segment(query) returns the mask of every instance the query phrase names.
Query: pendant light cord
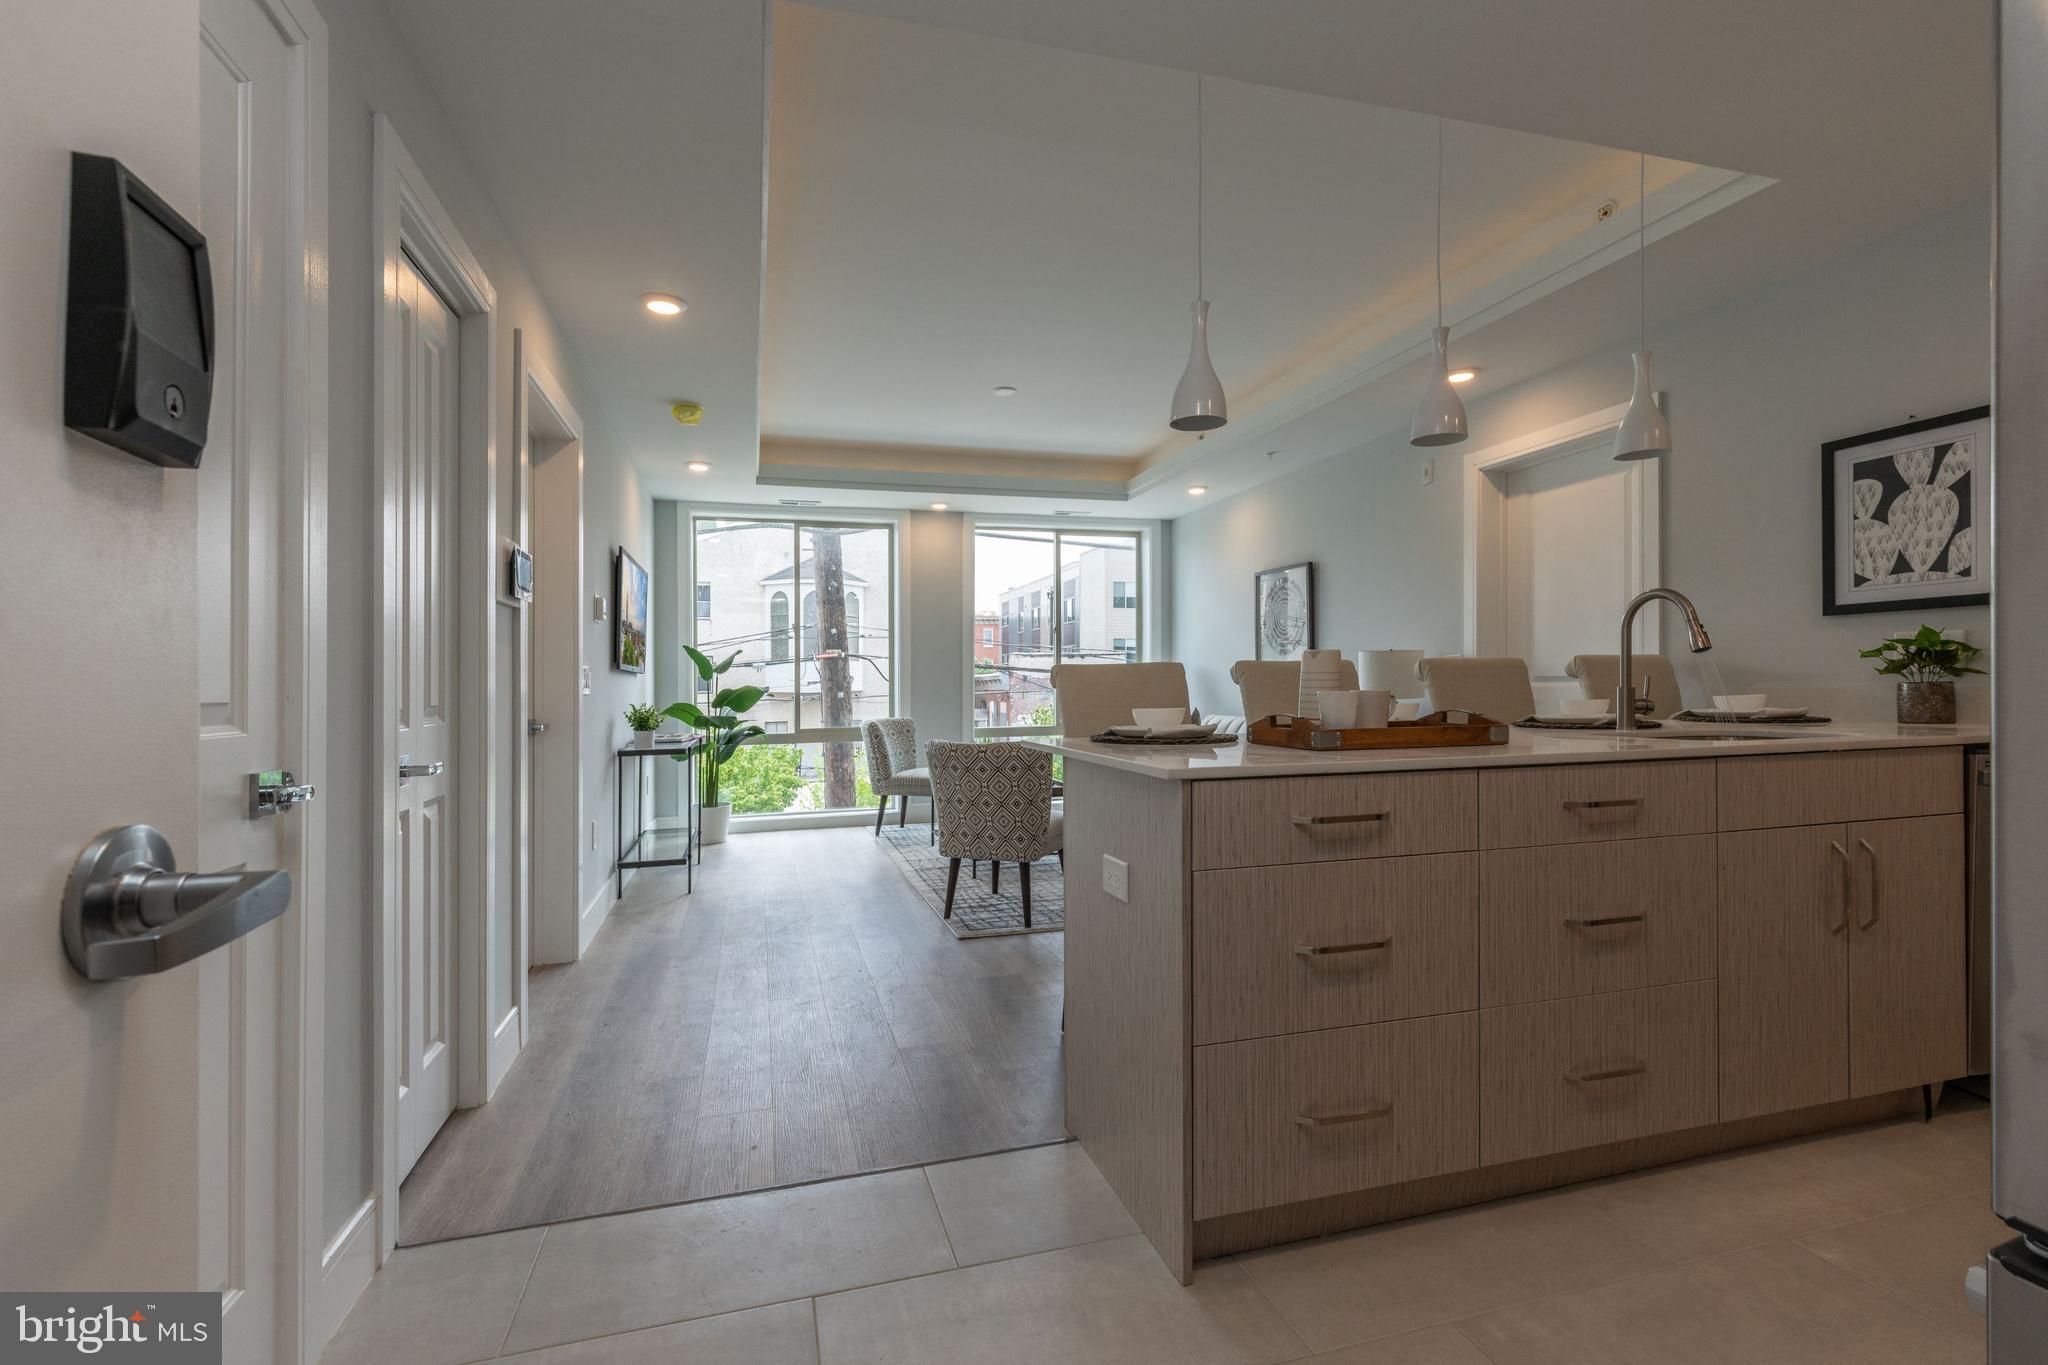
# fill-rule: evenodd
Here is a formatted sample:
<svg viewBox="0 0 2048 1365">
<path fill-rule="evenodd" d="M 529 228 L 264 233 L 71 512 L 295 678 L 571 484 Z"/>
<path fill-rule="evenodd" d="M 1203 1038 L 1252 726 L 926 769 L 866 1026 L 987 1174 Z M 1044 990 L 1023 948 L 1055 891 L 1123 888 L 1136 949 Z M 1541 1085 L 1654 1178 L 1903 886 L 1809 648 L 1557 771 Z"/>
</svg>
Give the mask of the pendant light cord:
<svg viewBox="0 0 2048 1365">
<path fill-rule="evenodd" d="M 1436 316 L 1439 329 L 1443 324 L 1442 211 L 1443 152 L 1443 120 L 1440 115 L 1436 121 L 1436 155 L 1435 230 Z"/>
<path fill-rule="evenodd" d="M 1196 217 L 1198 282 L 1197 300 L 1204 298 L 1203 247 L 1204 165 L 1203 116 L 1203 75 L 1198 71 L 1197 76 L 1197 213 Z"/>
<path fill-rule="evenodd" d="M 1646 305 L 1646 154 L 1639 153 L 1639 350 L 1647 350 Z"/>
</svg>

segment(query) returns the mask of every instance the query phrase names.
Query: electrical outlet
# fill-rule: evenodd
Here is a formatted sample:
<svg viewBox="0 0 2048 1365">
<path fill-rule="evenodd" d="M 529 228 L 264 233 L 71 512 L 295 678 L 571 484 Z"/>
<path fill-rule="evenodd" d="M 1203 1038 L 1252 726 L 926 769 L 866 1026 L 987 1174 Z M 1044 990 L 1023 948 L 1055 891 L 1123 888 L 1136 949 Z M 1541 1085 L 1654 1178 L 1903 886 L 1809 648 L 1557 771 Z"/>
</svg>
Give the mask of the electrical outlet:
<svg viewBox="0 0 2048 1365">
<path fill-rule="evenodd" d="M 1129 903 L 1129 870 L 1127 862 L 1106 854 L 1103 857 L 1103 891 L 1116 901 Z"/>
<path fill-rule="evenodd" d="M 1422 466 L 1422 481 L 1424 485 L 1433 485 L 1436 472 L 1436 459 L 1432 455 L 1424 460 Z"/>
</svg>

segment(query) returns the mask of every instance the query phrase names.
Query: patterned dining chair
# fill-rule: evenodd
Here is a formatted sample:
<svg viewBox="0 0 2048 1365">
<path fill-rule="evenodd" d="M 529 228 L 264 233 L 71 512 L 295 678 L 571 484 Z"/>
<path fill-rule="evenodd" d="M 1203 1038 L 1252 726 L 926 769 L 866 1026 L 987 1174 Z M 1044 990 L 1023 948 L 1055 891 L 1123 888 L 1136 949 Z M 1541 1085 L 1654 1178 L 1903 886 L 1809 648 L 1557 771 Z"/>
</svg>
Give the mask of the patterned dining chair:
<svg viewBox="0 0 2048 1365">
<path fill-rule="evenodd" d="M 944 918 L 951 918 L 962 859 L 991 861 L 991 891 L 999 890 L 1000 864 L 1014 861 L 1019 867 L 1024 926 L 1031 927 L 1030 868 L 1032 861 L 1051 855 L 1063 856 L 1062 816 L 1052 810 L 1052 752 L 1033 743 L 933 743 L 928 746 L 927 758 L 935 800 L 939 855 L 950 860 Z"/>
<path fill-rule="evenodd" d="M 879 802 L 875 834 L 878 838 L 891 797 L 899 798 L 899 826 L 906 824 L 909 799 L 914 796 L 931 798 L 932 784 L 926 767 L 918 766 L 914 724 L 910 718 L 885 718 L 866 722 L 864 726 L 864 747 L 870 785 Z"/>
</svg>

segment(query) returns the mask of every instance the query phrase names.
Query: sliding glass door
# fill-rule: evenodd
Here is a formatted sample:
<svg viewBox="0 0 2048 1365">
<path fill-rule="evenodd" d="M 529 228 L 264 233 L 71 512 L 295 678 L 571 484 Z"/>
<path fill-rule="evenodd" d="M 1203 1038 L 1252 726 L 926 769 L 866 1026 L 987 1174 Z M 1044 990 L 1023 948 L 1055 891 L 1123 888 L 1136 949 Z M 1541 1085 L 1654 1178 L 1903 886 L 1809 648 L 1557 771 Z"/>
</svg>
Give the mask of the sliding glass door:
<svg viewBox="0 0 2048 1365">
<path fill-rule="evenodd" d="M 974 543 L 974 609 L 969 658 L 975 731 L 978 737 L 1052 732 L 1056 727 L 1050 671 L 1058 663 L 1122 663 L 1139 661 L 1143 647 L 1141 540 L 1138 532 L 1089 531 L 984 525 L 977 528 Z"/>
<path fill-rule="evenodd" d="M 896 559 L 894 526 L 703 516 L 692 520 L 692 567 L 695 578 L 694 644 L 715 661 L 739 654 L 725 684 L 760 684 L 769 693 L 749 716 L 771 732 L 742 749 L 725 771 L 725 793 L 739 815 L 842 809 L 872 804 L 860 740 L 864 721 L 895 714 L 893 635 Z"/>
</svg>

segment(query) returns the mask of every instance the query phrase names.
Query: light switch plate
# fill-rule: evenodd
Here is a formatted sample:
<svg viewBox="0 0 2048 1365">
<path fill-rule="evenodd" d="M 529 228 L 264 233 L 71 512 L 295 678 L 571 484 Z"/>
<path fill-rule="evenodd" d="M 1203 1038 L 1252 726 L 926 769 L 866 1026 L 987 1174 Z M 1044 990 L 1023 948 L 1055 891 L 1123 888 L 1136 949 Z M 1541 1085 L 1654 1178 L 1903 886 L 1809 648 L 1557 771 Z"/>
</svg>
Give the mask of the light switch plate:
<svg viewBox="0 0 2048 1365">
<path fill-rule="evenodd" d="M 1422 481 L 1424 485 L 1432 485 L 1435 479 L 1436 467 L 1435 456 L 1424 459 L 1422 466 Z"/>
<path fill-rule="evenodd" d="M 1103 857 L 1103 890 L 1110 897 L 1120 902 L 1129 903 L 1129 868 L 1125 861 L 1106 854 Z"/>
<path fill-rule="evenodd" d="M 602 594 L 593 596 L 592 603 L 592 619 L 596 622 L 603 622 L 608 618 L 607 600 Z"/>
<path fill-rule="evenodd" d="M 580 671 L 581 690 L 583 695 L 590 695 L 592 691 L 592 671 L 590 666 L 582 665 Z"/>
</svg>

